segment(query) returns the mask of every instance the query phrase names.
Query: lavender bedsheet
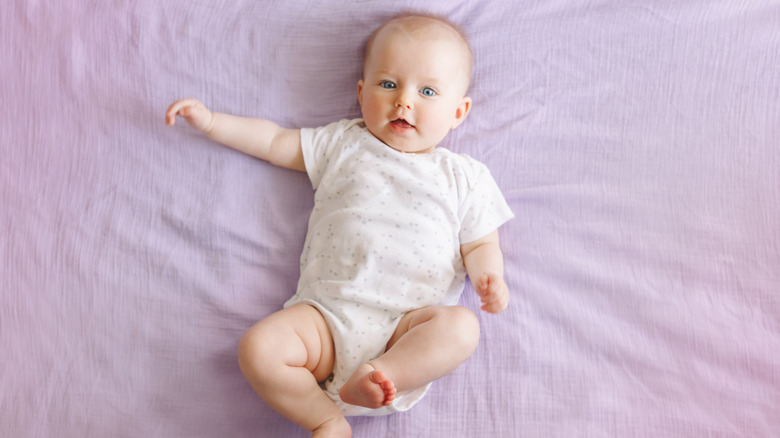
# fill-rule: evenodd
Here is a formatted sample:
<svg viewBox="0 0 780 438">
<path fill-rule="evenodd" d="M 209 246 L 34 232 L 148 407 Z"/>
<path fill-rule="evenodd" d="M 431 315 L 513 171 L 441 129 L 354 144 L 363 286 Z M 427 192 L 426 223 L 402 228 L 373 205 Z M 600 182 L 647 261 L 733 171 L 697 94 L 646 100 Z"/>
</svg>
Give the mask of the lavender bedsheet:
<svg viewBox="0 0 780 438">
<path fill-rule="evenodd" d="M 780 3 L 776 0 L 548 1 L 306 1 L 150 0 L 72 1 L 6 0 L 0 12 L 0 437 L 302 437 L 307 435 L 265 406 L 242 378 L 236 362 L 236 345 L 245 328 L 277 309 L 294 291 L 312 192 L 305 175 L 273 167 L 217 145 L 181 125 L 165 127 L 163 112 L 174 98 L 196 96 L 216 110 L 268 118 L 288 126 L 315 126 L 360 114 L 355 95 L 364 41 L 377 24 L 402 9 L 424 8 L 450 16 L 471 35 L 477 61 L 471 93 L 475 106 L 467 122 L 448 137 L 445 147 L 477 157 L 490 167 L 517 217 L 501 229 L 513 302 L 498 316 L 480 314 L 483 338 L 475 355 L 456 372 L 436 383 L 427 398 L 407 414 L 352 420 L 356 437 L 444 437 L 773 436 L 780 427 Z M 468 288 L 461 302 L 476 311 L 479 303 Z"/>
</svg>

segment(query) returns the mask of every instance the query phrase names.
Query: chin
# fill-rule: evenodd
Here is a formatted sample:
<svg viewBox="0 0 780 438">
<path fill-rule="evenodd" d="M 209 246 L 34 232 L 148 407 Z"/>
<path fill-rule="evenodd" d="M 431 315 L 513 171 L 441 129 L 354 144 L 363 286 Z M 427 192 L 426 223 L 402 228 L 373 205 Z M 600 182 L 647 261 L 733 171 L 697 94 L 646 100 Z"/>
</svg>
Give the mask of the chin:
<svg viewBox="0 0 780 438">
<path fill-rule="evenodd" d="M 401 152 L 408 153 L 426 153 L 431 151 L 435 148 L 433 147 L 426 147 L 428 148 L 420 147 L 397 147 L 390 145 L 388 145 L 392 148 Z"/>
</svg>

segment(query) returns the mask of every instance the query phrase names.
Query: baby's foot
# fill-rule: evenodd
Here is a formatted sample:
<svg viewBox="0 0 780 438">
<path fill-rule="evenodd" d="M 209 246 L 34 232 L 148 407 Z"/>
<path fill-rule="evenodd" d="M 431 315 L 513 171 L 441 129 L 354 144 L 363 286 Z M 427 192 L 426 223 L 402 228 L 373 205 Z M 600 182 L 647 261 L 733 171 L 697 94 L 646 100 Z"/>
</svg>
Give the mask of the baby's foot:
<svg viewBox="0 0 780 438">
<path fill-rule="evenodd" d="M 341 400 L 349 404 L 375 409 L 385 406 L 391 405 L 396 395 L 396 389 L 394 384 L 380 371 L 375 370 L 370 364 L 363 364 L 357 369 L 346 383 L 341 389 L 339 393 Z"/>
</svg>

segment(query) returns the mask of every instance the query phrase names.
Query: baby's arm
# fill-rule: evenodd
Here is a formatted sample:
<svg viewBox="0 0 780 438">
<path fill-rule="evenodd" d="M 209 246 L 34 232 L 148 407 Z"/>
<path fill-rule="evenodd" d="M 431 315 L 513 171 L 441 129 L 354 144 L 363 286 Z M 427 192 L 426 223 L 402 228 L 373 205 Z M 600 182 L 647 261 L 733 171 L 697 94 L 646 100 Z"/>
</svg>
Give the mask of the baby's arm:
<svg viewBox="0 0 780 438">
<path fill-rule="evenodd" d="M 504 280 L 504 268 L 503 255 L 500 249 L 498 231 L 496 230 L 488 235 L 476 241 L 461 245 L 461 251 L 465 266 L 475 291 L 480 295 L 482 303 L 482 310 L 492 313 L 499 313 L 507 308 L 509 299 L 508 288 Z"/>
<path fill-rule="evenodd" d="M 229 147 L 279 166 L 301 171 L 305 171 L 303 156 L 301 151 L 300 130 L 294 129 L 285 129 L 270 121 L 261 119 L 240 117 L 227 114 L 211 112 L 204 104 L 194 99 L 185 99 L 174 102 L 166 111 L 166 125 L 174 125 L 176 115 L 183 117 L 192 127 L 205 133 L 208 137 Z"/>
</svg>

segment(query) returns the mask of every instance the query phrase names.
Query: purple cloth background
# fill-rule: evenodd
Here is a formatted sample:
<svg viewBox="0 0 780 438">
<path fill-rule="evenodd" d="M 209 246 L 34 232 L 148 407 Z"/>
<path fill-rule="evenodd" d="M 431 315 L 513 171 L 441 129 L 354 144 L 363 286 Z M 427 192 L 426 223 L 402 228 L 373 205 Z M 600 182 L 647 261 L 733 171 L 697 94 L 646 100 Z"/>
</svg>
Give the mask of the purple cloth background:
<svg viewBox="0 0 780 438">
<path fill-rule="evenodd" d="M 780 429 L 780 33 L 780 3 L 773 0 L 578 1 L 212 1 L 154 0 L 71 1 L 5 0 L 0 13 L 0 437 L 304 437 L 305 433 L 270 410 L 243 380 L 236 362 L 236 345 L 245 328 L 279 308 L 294 290 L 312 193 L 305 175 L 272 167 L 215 144 L 181 124 L 166 128 L 162 114 L 173 99 L 197 96 L 215 110 L 268 118 L 290 127 L 315 126 L 360 114 L 355 95 L 364 41 L 375 26 L 401 9 L 424 7 L 451 17 L 471 35 L 477 62 L 471 92 L 475 108 L 466 123 L 447 138 L 445 147 L 474 156 L 490 167 L 517 217 L 501 229 L 512 301 L 505 314 L 480 315 L 483 336 L 476 354 L 453 374 L 437 382 L 427 398 L 407 414 L 351 420 L 356 437 L 772 436 Z M 479 302 L 468 287 L 462 303 L 477 311 Z"/>
</svg>

